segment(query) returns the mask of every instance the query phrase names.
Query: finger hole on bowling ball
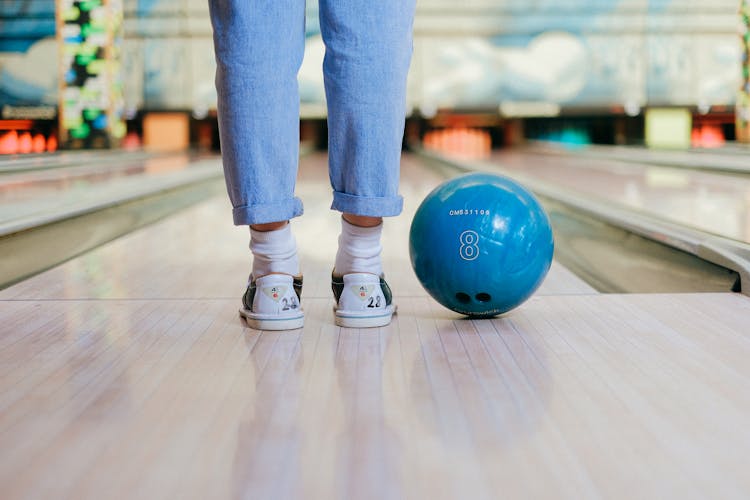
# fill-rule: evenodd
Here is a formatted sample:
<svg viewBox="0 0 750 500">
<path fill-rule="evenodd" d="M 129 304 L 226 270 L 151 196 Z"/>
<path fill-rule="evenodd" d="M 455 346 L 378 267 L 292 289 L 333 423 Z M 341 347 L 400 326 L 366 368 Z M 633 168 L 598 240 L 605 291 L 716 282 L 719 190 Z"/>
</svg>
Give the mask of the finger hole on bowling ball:
<svg viewBox="0 0 750 500">
<path fill-rule="evenodd" d="M 466 304 L 470 302 L 471 301 L 471 297 L 467 294 L 462 292 L 459 292 L 455 294 L 456 299 L 461 303 Z"/>
<path fill-rule="evenodd" d="M 483 292 L 479 293 L 475 296 L 476 300 L 483 303 L 490 302 L 491 300 L 491 295 L 487 293 Z"/>
</svg>

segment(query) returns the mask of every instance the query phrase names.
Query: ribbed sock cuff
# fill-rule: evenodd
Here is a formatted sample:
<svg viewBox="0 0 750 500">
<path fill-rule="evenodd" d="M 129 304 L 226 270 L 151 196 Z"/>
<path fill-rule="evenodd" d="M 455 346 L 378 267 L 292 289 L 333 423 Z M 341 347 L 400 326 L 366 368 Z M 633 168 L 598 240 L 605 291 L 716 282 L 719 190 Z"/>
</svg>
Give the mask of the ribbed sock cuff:
<svg viewBox="0 0 750 500">
<path fill-rule="evenodd" d="M 296 276 L 300 273 L 296 242 L 292 233 L 290 224 L 286 224 L 283 228 L 272 231 L 258 231 L 251 228 L 250 249 L 253 255 L 252 277 L 256 278 L 274 273 L 281 273 Z"/>
<path fill-rule="evenodd" d="M 338 250 L 335 262 L 335 274 L 342 275 L 357 272 L 374 274 L 379 276 L 382 272 L 381 252 L 382 250 L 381 239 L 383 224 L 372 227 L 362 227 L 351 224 L 341 217 L 342 229 L 338 241 Z"/>
</svg>

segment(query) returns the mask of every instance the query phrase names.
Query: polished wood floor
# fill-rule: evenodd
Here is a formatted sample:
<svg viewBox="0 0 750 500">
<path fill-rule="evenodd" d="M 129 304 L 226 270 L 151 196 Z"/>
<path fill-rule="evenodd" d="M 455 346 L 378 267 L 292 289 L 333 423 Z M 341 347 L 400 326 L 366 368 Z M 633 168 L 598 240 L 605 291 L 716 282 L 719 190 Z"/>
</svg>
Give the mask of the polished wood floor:
<svg viewBox="0 0 750 500">
<path fill-rule="evenodd" d="M 259 332 L 247 328 L 236 313 L 249 265 L 246 230 L 232 227 L 227 200 L 216 198 L 0 292 L 0 498 L 351 499 L 585 499 L 589 498 L 744 499 L 750 495 L 750 327 L 750 299 L 736 294 L 600 295 L 556 264 L 537 296 L 503 318 L 467 321 L 435 304 L 421 289 L 409 267 L 406 237 L 411 213 L 419 201 L 441 178 L 406 156 L 403 171 L 404 216 L 386 222 L 385 263 L 400 309 L 392 325 L 371 331 L 334 327 L 328 281 L 338 229 L 338 217 L 327 208 L 331 200 L 322 156 L 312 156 L 302 163 L 299 192 L 308 212 L 294 223 L 306 279 L 303 302 L 308 313 L 305 329 L 291 332 Z"/>
</svg>

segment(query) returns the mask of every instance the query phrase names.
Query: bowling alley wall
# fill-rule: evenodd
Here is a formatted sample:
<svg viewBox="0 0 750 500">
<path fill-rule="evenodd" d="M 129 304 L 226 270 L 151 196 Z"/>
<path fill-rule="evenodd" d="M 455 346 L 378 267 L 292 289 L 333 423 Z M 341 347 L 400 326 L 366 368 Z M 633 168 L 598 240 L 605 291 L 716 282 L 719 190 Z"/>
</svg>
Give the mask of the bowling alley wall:
<svg viewBox="0 0 750 500">
<path fill-rule="evenodd" d="M 554 0 L 418 0 L 413 60 L 409 81 L 407 113 L 429 120 L 441 112 L 490 113 L 506 119 L 521 118 L 608 115 L 640 116 L 649 108 L 686 108 L 697 117 L 719 115 L 734 119 L 736 109 L 747 109 L 747 68 L 743 76 L 742 61 L 746 56 L 747 26 L 740 14 L 742 0 Z M 128 123 L 128 132 L 143 137 L 145 117 L 183 115 L 190 121 L 211 119 L 215 113 L 214 60 L 207 0 L 121 0 L 122 36 L 117 56 L 122 95 L 118 110 L 110 111 Z M 52 135 L 58 131 L 59 73 L 55 7 L 65 0 L 1 0 L 0 5 L 0 135 L 36 126 L 35 134 Z M 324 49 L 318 26 L 316 1 L 308 1 L 306 56 L 299 75 L 302 118 L 321 119 L 326 115 L 321 65 Z M 71 0 L 67 3 L 86 4 L 92 0 Z"/>
</svg>

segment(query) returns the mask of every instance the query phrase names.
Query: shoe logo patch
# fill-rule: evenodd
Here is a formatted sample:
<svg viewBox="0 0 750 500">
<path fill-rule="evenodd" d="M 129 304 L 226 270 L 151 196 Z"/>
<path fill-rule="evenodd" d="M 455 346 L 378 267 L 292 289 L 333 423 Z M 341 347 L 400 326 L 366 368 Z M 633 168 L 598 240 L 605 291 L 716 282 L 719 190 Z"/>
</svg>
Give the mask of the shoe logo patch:
<svg viewBox="0 0 750 500">
<path fill-rule="evenodd" d="M 268 297 L 274 301 L 279 302 L 285 295 L 288 288 L 287 286 L 275 286 L 271 287 L 266 287 L 262 289 L 262 292 Z"/>
<path fill-rule="evenodd" d="M 354 295 L 362 301 L 367 300 L 374 290 L 376 285 L 355 285 L 350 288 Z"/>
</svg>

